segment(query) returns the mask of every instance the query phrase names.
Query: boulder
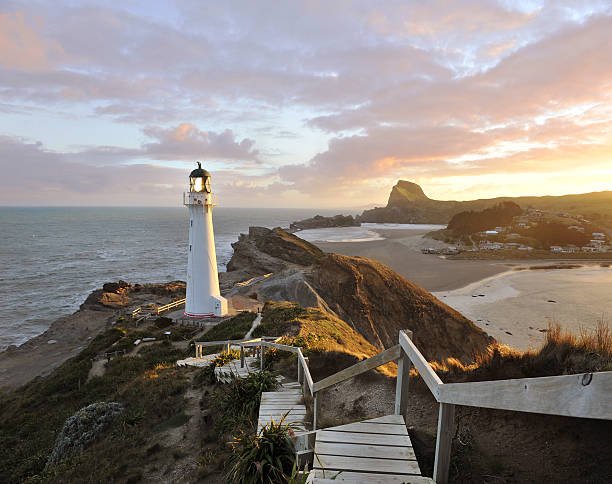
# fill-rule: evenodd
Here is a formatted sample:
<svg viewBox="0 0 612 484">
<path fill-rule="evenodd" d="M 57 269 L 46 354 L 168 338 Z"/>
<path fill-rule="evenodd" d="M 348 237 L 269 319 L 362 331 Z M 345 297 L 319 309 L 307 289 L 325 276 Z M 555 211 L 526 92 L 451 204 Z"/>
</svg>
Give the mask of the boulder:
<svg viewBox="0 0 612 484">
<path fill-rule="evenodd" d="M 98 402 L 83 408 L 67 419 L 57 438 L 53 449 L 46 465 L 47 470 L 67 458 L 79 454 L 101 436 L 124 410 L 122 404 L 115 402 Z"/>
</svg>

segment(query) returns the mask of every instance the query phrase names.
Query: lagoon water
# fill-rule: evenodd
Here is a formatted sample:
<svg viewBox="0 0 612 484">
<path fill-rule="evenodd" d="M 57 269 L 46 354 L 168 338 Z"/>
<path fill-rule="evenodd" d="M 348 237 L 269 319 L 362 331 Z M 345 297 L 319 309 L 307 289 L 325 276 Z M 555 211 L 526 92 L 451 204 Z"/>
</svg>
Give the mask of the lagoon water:
<svg viewBox="0 0 612 484">
<path fill-rule="evenodd" d="M 188 235 L 188 212 L 184 207 L 168 208 L 78 208 L 74 207 L 24 208 L 0 207 L 0 351 L 12 344 L 18 345 L 41 333 L 58 317 L 75 311 L 91 291 L 100 287 L 102 283 L 121 279 L 137 283 L 185 280 L 186 274 Z M 232 254 L 231 244 L 252 225 L 271 227 L 279 226 L 288 227 L 290 222 L 319 214 L 324 215 L 336 215 L 339 210 L 287 209 L 248 209 L 217 207 L 214 212 L 215 238 L 219 270 L 223 271 Z"/>
</svg>

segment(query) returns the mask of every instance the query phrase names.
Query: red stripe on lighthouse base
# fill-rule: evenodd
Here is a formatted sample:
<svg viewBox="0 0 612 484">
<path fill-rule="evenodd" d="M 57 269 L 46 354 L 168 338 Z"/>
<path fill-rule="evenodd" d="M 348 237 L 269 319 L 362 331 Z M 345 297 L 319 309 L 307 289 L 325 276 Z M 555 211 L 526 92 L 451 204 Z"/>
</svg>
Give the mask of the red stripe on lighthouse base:
<svg viewBox="0 0 612 484">
<path fill-rule="evenodd" d="M 195 314 L 184 312 L 184 316 L 186 316 L 192 318 L 200 319 L 207 318 L 212 318 L 216 316 L 212 313 L 204 314 Z"/>
</svg>

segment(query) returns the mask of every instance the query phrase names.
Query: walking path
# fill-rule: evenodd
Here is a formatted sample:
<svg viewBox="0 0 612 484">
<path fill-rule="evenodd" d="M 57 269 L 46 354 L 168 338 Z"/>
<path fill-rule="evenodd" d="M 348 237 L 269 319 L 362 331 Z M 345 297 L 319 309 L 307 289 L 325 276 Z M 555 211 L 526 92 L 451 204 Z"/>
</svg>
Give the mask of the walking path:
<svg viewBox="0 0 612 484">
<path fill-rule="evenodd" d="M 319 430 L 316 433 L 313 468 L 309 482 L 315 483 L 338 482 L 363 483 L 412 483 L 416 484 L 433 483 L 430 478 L 422 477 L 420 469 L 409 438 L 403 416 L 399 415 L 389 415 L 377 418 Z"/>
<path fill-rule="evenodd" d="M 277 392 L 262 392 L 258 421 L 258 434 L 263 427 L 272 421 L 276 423 L 283 421 L 283 424 L 290 424 L 294 430 L 301 431 L 306 431 L 306 410 L 300 384 L 295 382 L 281 384 Z"/>
</svg>

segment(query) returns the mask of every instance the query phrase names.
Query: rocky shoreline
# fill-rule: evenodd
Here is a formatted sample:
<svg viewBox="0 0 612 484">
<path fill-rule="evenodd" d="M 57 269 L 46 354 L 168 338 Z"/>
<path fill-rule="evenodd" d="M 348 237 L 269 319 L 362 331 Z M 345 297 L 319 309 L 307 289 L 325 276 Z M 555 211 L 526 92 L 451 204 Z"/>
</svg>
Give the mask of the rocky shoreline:
<svg viewBox="0 0 612 484">
<path fill-rule="evenodd" d="M 12 345 L 0 354 L 0 389 L 21 386 L 37 376 L 46 376 L 67 359 L 75 355 L 89 344 L 92 338 L 115 324 L 119 318 L 140 305 L 150 303 L 166 304 L 177 297 L 184 297 L 186 283 L 179 281 L 164 283 L 140 284 L 130 284 L 123 281 L 104 284 L 102 288 L 92 291 L 76 312 L 56 319 L 46 331 L 18 346 Z"/>
</svg>

